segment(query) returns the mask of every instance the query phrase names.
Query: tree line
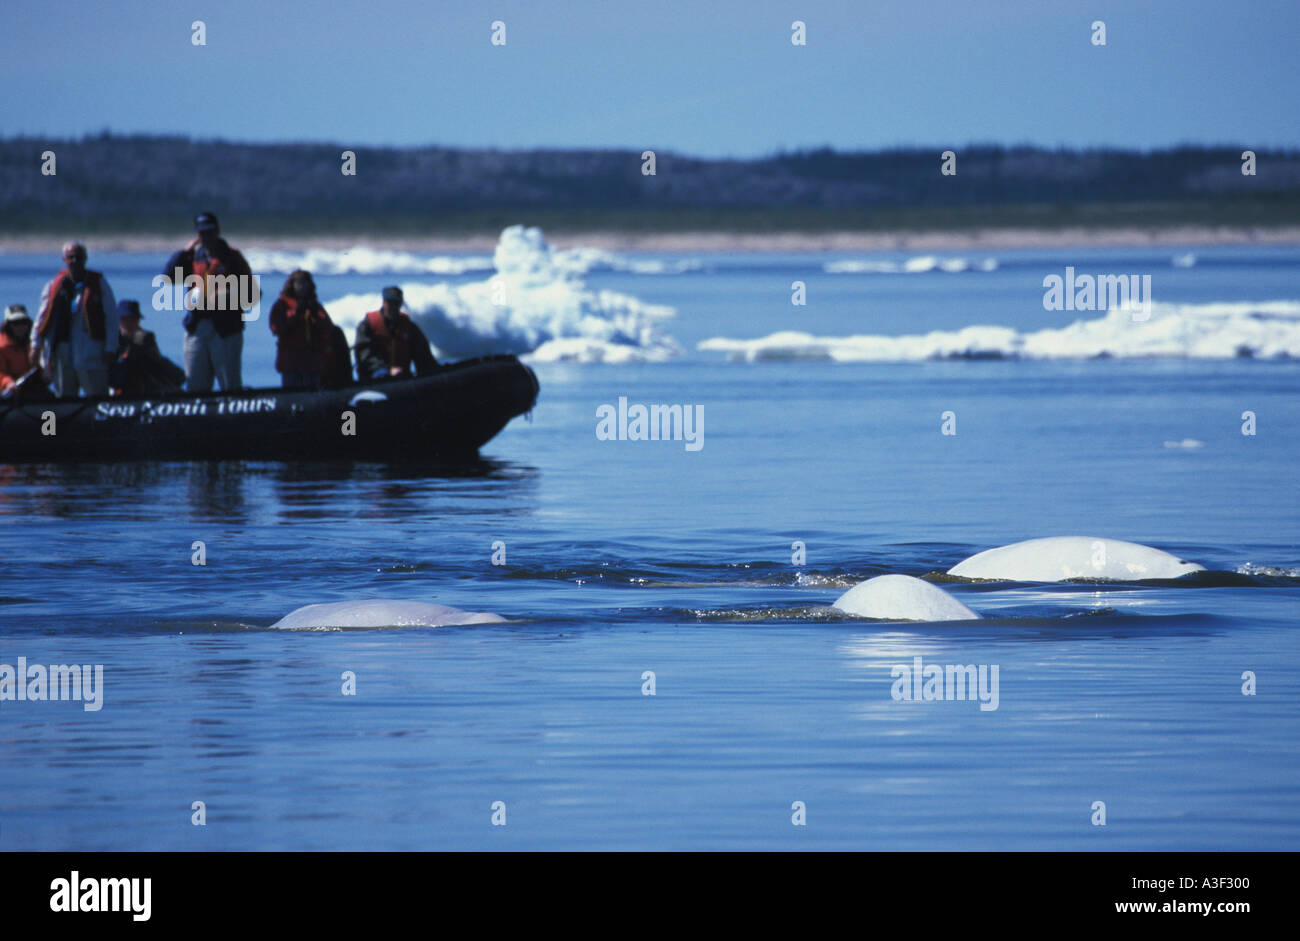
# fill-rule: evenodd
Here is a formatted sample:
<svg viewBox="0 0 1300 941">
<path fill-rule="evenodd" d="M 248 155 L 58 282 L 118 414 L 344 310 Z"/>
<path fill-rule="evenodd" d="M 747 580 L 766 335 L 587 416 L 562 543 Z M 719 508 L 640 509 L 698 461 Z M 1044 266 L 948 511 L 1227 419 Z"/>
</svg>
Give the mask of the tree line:
<svg viewBox="0 0 1300 941">
<path fill-rule="evenodd" d="M 951 175 L 943 175 L 941 150 L 914 147 L 847 153 L 829 148 L 784 152 L 751 159 L 709 159 L 656 151 L 651 175 L 642 151 L 573 149 L 501 150 L 437 147 L 368 147 L 320 143 L 246 143 L 104 132 L 81 138 L 12 137 L 0 140 L 0 231 L 11 233 L 80 229 L 90 231 L 175 231 L 200 207 L 238 219 L 246 230 L 267 232 L 486 229 L 520 214 L 581 226 L 719 227 L 749 218 L 757 228 L 873 227 L 883 219 L 899 225 L 928 215 L 961 221 L 964 216 L 1053 221 L 1088 217 L 1090 207 L 1163 207 L 1184 207 L 1181 215 L 1215 221 L 1293 222 L 1300 217 L 1300 151 L 1255 150 L 1255 174 L 1243 174 L 1243 147 L 1186 146 L 1152 151 L 1107 149 L 1077 150 L 979 145 L 955 148 Z M 355 175 L 343 174 L 345 150 L 354 154 Z"/>
</svg>

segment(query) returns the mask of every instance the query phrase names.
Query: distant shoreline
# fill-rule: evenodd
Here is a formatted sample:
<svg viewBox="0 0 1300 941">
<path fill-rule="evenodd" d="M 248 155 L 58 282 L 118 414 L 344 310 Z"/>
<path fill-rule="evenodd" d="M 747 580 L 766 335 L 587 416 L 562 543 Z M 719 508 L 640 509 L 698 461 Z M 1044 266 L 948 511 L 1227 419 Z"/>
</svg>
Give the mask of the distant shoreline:
<svg viewBox="0 0 1300 941">
<path fill-rule="evenodd" d="M 770 253 L 829 252 L 934 252 L 1048 248 L 1122 248 L 1300 244 L 1300 226 L 1212 226 L 1180 225 L 1146 229 L 1137 227 L 1083 228 L 996 228 L 953 231 L 844 231 L 814 232 L 660 231 L 639 233 L 625 230 L 563 231 L 546 237 L 557 248 L 588 247 L 625 252 L 701 253 L 741 252 Z M 409 235 L 277 235 L 251 234 L 243 238 L 234 230 L 228 234 L 236 248 L 290 251 L 316 249 L 341 251 L 357 247 L 431 254 L 455 253 L 490 254 L 497 244 L 497 233 Z M 169 253 L 183 246 L 192 235 L 183 231 L 168 235 L 127 233 L 89 234 L 0 234 L 0 253 L 56 254 L 65 240 L 78 236 L 92 252 L 146 252 Z"/>
</svg>

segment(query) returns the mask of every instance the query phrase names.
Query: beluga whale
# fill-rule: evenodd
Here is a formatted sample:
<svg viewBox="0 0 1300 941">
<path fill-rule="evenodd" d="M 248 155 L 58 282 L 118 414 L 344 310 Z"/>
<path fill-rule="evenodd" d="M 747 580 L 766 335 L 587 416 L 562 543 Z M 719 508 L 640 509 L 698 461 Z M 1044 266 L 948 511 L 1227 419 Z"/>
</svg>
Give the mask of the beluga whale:
<svg viewBox="0 0 1300 941">
<path fill-rule="evenodd" d="M 1164 551 L 1140 544 L 1118 540 L 1076 536 L 1033 539 L 983 551 L 960 562 L 948 570 L 949 575 L 973 579 L 1051 582 L 1072 579 L 1091 579 L 1125 581 L 1178 578 L 1184 575 L 1205 570 L 1203 566 L 1182 560 Z"/>
<path fill-rule="evenodd" d="M 437 627 L 493 623 L 504 623 L 505 619 L 496 614 L 471 612 L 444 605 L 401 600 L 361 600 L 330 603 L 312 604 L 296 609 L 272 625 L 270 629 L 289 630 L 315 630 L 345 628 L 380 628 Z"/>
<path fill-rule="evenodd" d="M 980 619 L 979 615 L 939 587 L 912 576 L 893 574 L 874 577 L 856 585 L 837 599 L 832 607 L 849 614 L 881 620 L 920 621 L 954 621 Z"/>
</svg>

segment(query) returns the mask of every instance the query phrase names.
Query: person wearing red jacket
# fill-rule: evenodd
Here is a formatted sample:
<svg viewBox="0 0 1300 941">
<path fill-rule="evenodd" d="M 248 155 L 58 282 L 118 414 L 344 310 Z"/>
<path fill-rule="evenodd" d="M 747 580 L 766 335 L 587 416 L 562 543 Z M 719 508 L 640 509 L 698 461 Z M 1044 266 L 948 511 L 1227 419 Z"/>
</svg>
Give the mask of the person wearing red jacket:
<svg viewBox="0 0 1300 941">
<path fill-rule="evenodd" d="M 25 375 L 38 365 L 32 354 L 30 345 L 32 321 L 24 305 L 17 304 L 9 306 L 5 312 L 3 325 L 0 329 L 0 395 L 5 394 Z"/>
<path fill-rule="evenodd" d="M 318 300 L 313 279 L 310 272 L 300 269 L 290 273 L 270 313 L 268 326 L 277 339 L 276 370 L 281 373 L 283 387 L 318 387 L 334 355 L 334 324 Z"/>
</svg>

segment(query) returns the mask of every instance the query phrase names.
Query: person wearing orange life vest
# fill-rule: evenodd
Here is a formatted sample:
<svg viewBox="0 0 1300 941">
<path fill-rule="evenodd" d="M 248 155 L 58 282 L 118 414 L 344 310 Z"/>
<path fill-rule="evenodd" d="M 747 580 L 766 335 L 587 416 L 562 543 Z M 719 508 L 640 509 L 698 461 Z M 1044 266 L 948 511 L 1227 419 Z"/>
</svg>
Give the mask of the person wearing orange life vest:
<svg viewBox="0 0 1300 941">
<path fill-rule="evenodd" d="M 214 378 L 224 392 L 236 390 L 242 386 L 243 310 L 258 305 L 260 293 L 245 257 L 221 238 L 218 220 L 214 213 L 204 212 L 195 217 L 196 238 L 169 259 L 162 275 L 174 283 L 182 282 L 191 275 L 199 277 L 200 287 L 186 299 L 184 361 L 188 391 L 207 392 L 211 390 Z M 238 279 L 233 290 L 231 277 Z M 209 277 L 222 280 L 209 282 Z"/>
<path fill-rule="evenodd" d="M 16 385 L 18 381 L 37 365 L 32 355 L 30 342 L 32 322 L 24 305 L 16 304 L 8 307 L 5 311 L 3 325 L 0 329 L 0 395 L 3 395 Z"/>
<path fill-rule="evenodd" d="M 76 397 L 80 388 L 87 396 L 104 395 L 108 393 L 108 367 L 116 357 L 119 328 L 116 299 L 103 273 L 86 269 L 87 251 L 83 243 L 72 241 L 64 244 L 62 255 L 65 267 L 44 287 L 34 331 L 34 346 L 44 372 L 55 394 L 60 397 Z"/>
<path fill-rule="evenodd" d="M 334 326 L 326 310 L 318 301 L 314 280 L 309 271 L 298 269 L 290 274 L 270 312 L 269 327 L 277 339 L 276 370 L 281 373 L 283 387 L 319 387 L 333 357 Z"/>
<path fill-rule="evenodd" d="M 358 377 L 361 382 L 371 382 L 390 377 L 410 377 L 412 364 L 420 376 L 427 375 L 438 367 L 437 361 L 423 332 L 402 310 L 403 294 L 399 287 L 391 286 L 383 289 L 382 295 L 383 303 L 379 310 L 369 312 L 357 327 L 355 345 Z"/>
</svg>

